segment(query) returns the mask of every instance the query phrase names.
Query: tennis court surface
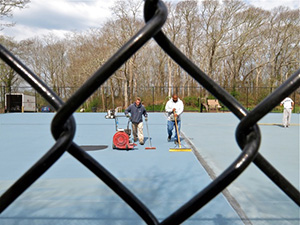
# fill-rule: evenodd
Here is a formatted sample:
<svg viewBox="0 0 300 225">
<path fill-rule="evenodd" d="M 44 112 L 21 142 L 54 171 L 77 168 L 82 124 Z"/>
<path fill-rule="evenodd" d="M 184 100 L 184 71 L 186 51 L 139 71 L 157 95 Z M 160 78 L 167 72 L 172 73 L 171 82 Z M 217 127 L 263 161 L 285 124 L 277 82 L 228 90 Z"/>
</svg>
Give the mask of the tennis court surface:
<svg viewBox="0 0 300 225">
<path fill-rule="evenodd" d="M 114 175 L 144 203 L 160 221 L 167 217 L 210 183 L 211 179 L 219 175 L 241 152 L 235 140 L 235 130 L 239 121 L 232 113 L 184 113 L 182 120 L 182 131 L 186 139 L 181 141 L 185 147 L 193 147 L 193 152 L 168 152 L 175 146 L 173 142 L 167 142 L 166 119 L 163 113 L 149 113 L 149 128 L 152 144 L 157 150 L 144 150 L 149 144 L 147 130 L 144 124 L 145 145 L 138 145 L 131 151 L 112 149 L 112 138 L 115 132 L 114 120 L 105 119 L 105 113 L 75 113 L 76 127 L 75 143 L 86 146 L 107 145 L 105 149 L 87 152 Z M 0 225 L 52 225 L 69 224 L 73 225 L 98 224 L 126 225 L 145 224 L 135 212 L 100 180 L 80 163 L 66 152 L 55 164 L 0 215 Z M 226 225 L 252 224 L 257 225 L 300 225 L 299 207 L 291 200 L 252 163 L 227 189 L 224 193 L 220 194 L 187 220 L 183 224 Z M 55 142 L 50 131 L 50 126 L 54 113 L 12 113 L 10 114 L 0 114 L 0 194 L 2 194 L 40 158 L 50 149 Z M 292 125 L 288 128 L 281 127 L 282 114 L 269 114 L 259 122 L 262 138 L 260 153 L 299 190 L 299 143 L 300 137 L 299 114 L 292 114 Z M 124 129 L 127 125 L 127 118 L 120 118 L 118 126 Z"/>
</svg>

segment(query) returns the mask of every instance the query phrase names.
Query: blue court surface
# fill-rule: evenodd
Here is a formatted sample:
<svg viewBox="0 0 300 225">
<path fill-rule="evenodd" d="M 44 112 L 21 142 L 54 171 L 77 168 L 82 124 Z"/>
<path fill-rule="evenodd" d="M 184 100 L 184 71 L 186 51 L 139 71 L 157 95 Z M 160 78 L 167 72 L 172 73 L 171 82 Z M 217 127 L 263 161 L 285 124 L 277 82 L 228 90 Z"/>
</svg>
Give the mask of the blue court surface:
<svg viewBox="0 0 300 225">
<path fill-rule="evenodd" d="M 74 142 L 80 145 L 109 145 L 106 149 L 87 152 L 116 177 L 146 205 L 160 221 L 164 219 L 208 185 L 214 177 L 218 176 L 241 153 L 235 140 L 235 130 L 239 121 L 232 113 L 183 113 L 182 122 L 183 146 L 195 148 L 192 152 L 170 152 L 169 149 L 175 147 L 174 142 L 167 142 L 166 119 L 164 113 L 149 113 L 149 128 L 152 144 L 157 150 L 144 150 L 149 144 L 147 130 L 144 123 L 145 145 L 137 145 L 134 150 L 116 150 L 112 148 L 112 139 L 115 132 L 114 120 L 105 119 L 105 113 L 75 113 L 75 118 L 77 127 Z M 104 224 L 109 225 L 134 225 L 145 224 L 129 206 L 92 173 L 66 152 L 55 164 L 0 215 L 0 225 L 66 225 Z M 238 225 L 242 224 L 265 225 L 300 225 L 299 207 L 291 200 L 252 163 L 229 187 L 183 223 L 190 225 Z M 55 142 L 50 131 L 50 126 L 54 113 L 13 113 L 0 115 L 0 196 L 40 158 L 50 149 Z M 300 137 L 299 114 L 292 114 L 292 125 L 288 128 L 281 127 L 282 114 L 269 114 L 259 122 L 262 138 L 260 153 L 274 166 L 299 190 L 299 143 Z M 119 128 L 127 128 L 127 118 L 119 118 Z"/>
</svg>

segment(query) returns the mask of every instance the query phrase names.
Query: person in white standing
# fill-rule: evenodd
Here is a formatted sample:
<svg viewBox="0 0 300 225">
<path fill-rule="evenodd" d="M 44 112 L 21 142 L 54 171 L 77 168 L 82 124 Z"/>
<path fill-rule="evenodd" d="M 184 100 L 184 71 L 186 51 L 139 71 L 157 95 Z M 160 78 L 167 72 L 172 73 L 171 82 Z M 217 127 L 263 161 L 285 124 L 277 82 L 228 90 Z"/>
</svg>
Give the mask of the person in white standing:
<svg viewBox="0 0 300 225">
<path fill-rule="evenodd" d="M 174 141 L 177 145 L 178 141 L 178 138 L 180 138 L 179 134 L 180 134 L 181 121 L 181 117 L 179 116 L 183 113 L 184 107 L 183 102 L 179 99 L 177 94 L 173 94 L 172 97 L 167 103 L 165 107 L 165 111 L 166 111 L 168 115 L 167 120 L 167 127 L 168 139 L 166 140 L 170 141 L 172 136 L 173 131 L 175 124 L 175 116 L 177 120 L 178 131 L 178 135 L 175 127 L 175 130 Z"/>
<path fill-rule="evenodd" d="M 283 110 L 283 126 L 285 127 L 289 127 L 291 119 L 292 110 L 294 105 L 294 103 L 292 99 L 288 97 L 287 97 L 280 103 L 281 107 L 283 104 L 284 109 Z"/>
</svg>

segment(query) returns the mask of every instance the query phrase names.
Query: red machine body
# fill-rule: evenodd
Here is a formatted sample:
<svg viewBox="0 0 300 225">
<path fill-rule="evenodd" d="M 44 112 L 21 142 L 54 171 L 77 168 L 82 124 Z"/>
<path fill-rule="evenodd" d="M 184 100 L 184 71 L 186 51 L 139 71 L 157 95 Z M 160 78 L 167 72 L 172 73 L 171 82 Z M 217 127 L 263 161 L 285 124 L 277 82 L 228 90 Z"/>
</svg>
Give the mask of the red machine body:
<svg viewBox="0 0 300 225">
<path fill-rule="evenodd" d="M 116 149 L 121 149 L 128 150 L 132 149 L 137 145 L 134 143 L 130 143 L 129 136 L 125 131 L 117 131 L 113 137 L 113 148 Z"/>
<path fill-rule="evenodd" d="M 124 117 L 126 116 L 117 115 L 118 111 L 118 107 L 114 110 L 108 110 L 107 115 L 104 117 L 107 119 L 114 119 L 115 121 L 116 132 L 113 137 L 113 143 L 112 145 L 113 149 L 129 150 L 134 148 L 136 145 L 135 143 L 131 143 L 130 140 L 131 131 L 129 128 L 130 118 L 128 121 L 127 125 L 127 129 L 119 129 L 118 126 L 119 123 L 118 120 L 119 117 Z"/>
</svg>

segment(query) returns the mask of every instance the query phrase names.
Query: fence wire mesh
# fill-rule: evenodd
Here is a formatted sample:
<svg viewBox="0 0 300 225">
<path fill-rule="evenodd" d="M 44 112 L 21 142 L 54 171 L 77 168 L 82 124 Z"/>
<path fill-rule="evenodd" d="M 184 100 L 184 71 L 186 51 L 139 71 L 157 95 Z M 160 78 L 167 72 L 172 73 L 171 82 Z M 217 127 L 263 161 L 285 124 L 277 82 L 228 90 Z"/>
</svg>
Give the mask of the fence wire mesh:
<svg viewBox="0 0 300 225">
<path fill-rule="evenodd" d="M 66 151 L 79 161 L 114 191 L 118 195 L 148 224 L 180 224 L 186 220 L 222 191 L 242 173 L 252 162 L 293 201 L 300 207 L 300 192 L 258 152 L 261 139 L 261 135 L 257 122 L 279 104 L 283 98 L 294 92 L 300 85 L 300 69 L 295 72 L 289 79 L 262 101 L 250 112 L 231 95 L 210 78 L 173 45 L 161 30 L 167 18 L 167 9 L 163 2 L 158 0 L 146 0 L 144 7 L 145 26 L 124 45 L 102 66 L 65 102 L 57 96 L 55 92 L 51 89 L 20 61 L 0 44 L 0 57 L 5 62 L 21 76 L 48 102 L 54 107 L 57 112 L 51 124 L 51 130 L 56 142 L 48 152 L 41 158 L 0 196 L 0 214 L 31 185 L 43 175 Z M 208 91 L 223 103 L 240 121 L 236 131 L 236 140 L 242 151 L 238 157 L 233 160 L 232 164 L 205 188 L 169 216 L 160 222 L 150 210 L 129 190 L 105 168 L 76 144 L 73 140 L 76 126 L 73 116 L 74 112 L 121 66 L 151 38 L 179 65 Z"/>
<path fill-rule="evenodd" d="M 207 99 L 216 99 L 207 90 L 202 87 L 189 87 L 190 93 L 188 94 L 188 87 L 182 86 L 177 87 L 159 86 L 154 86 L 150 87 L 142 87 L 135 91 L 135 95 L 142 99 L 142 103 L 146 108 L 148 112 L 163 112 L 166 103 L 169 98 L 169 89 L 171 89 L 170 93 L 178 93 L 185 105 L 185 111 L 192 112 L 209 112 L 203 106 L 203 104 L 207 104 Z M 124 96 L 121 92 L 116 95 L 110 91 L 110 87 L 99 87 L 82 106 L 85 112 L 102 112 L 119 107 L 123 109 L 129 107 L 125 105 Z M 274 87 L 235 87 L 233 92 L 233 87 L 222 87 L 228 92 L 249 111 L 253 109 L 257 105 L 267 96 L 271 94 L 276 88 Z M 16 112 L 18 111 L 13 108 L 17 105 L 22 106 L 22 101 L 14 101 L 15 105 L 14 105 L 8 105 L 4 96 L 18 93 L 34 97 L 35 111 L 40 112 L 43 107 L 50 107 L 46 100 L 30 86 L 25 86 L 11 87 L 9 92 L 5 86 L 0 87 L 0 112 Z M 293 112 L 296 113 L 300 112 L 300 107 L 298 103 L 300 102 L 300 87 L 290 95 L 294 101 L 294 105 Z M 68 90 L 68 94 L 57 94 L 65 101 L 80 87 L 60 87 L 58 89 L 63 89 Z M 282 112 L 282 107 L 278 106 L 272 109 L 272 112 Z M 222 105 L 221 111 L 229 111 L 226 107 Z M 132 97 L 128 102 L 133 102 Z M 81 109 L 77 109 L 78 113 Z"/>
</svg>

